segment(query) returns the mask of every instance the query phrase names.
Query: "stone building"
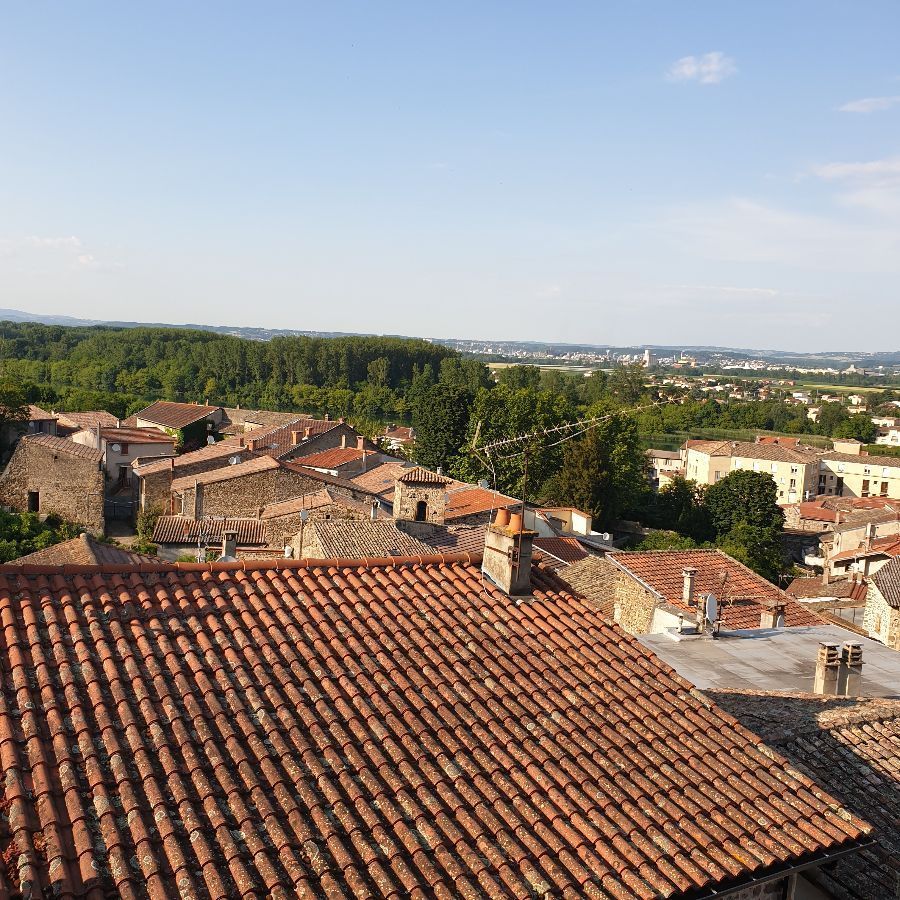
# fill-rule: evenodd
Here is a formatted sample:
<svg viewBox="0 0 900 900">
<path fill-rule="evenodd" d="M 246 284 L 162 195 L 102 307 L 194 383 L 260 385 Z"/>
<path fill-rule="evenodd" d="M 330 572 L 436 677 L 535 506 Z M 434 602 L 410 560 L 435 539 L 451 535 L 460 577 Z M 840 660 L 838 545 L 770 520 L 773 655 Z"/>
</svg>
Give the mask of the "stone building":
<svg viewBox="0 0 900 900">
<path fill-rule="evenodd" d="M 55 514 L 67 521 L 80 525 L 97 535 L 104 532 L 104 477 L 101 452 L 66 439 L 46 434 L 35 434 L 22 436 L 0 480 L 0 504 L 20 512 L 32 512 L 42 515 Z"/>
<path fill-rule="evenodd" d="M 900 555 L 880 569 L 871 579 L 866 599 L 863 626 L 870 637 L 878 640 L 895 650 L 900 650 Z"/>
<path fill-rule="evenodd" d="M 393 516 L 395 520 L 436 524 L 444 524 L 447 501 L 447 486 L 451 483 L 451 479 L 417 466 L 400 473 L 396 479 L 393 499 Z"/>
<path fill-rule="evenodd" d="M 430 556 L 434 553 L 433 548 L 407 533 L 391 521 L 362 521 L 318 520 L 309 522 L 291 540 L 290 544 L 295 558 L 318 559 L 368 559 L 392 557 Z"/>
</svg>

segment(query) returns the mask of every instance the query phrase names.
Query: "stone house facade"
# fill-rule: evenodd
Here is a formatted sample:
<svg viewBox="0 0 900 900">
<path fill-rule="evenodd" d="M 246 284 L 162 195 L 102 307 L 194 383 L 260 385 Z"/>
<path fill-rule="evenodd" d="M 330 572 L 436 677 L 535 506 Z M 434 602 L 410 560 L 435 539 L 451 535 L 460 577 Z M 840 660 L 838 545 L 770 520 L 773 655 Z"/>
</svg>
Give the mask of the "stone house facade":
<svg viewBox="0 0 900 900">
<path fill-rule="evenodd" d="M 869 636 L 896 650 L 900 650 L 900 557 L 896 557 L 877 572 L 871 580 L 867 594 L 863 621 L 863 625 Z"/>
<path fill-rule="evenodd" d="M 101 452 L 66 439 L 46 434 L 35 434 L 22 437 L 0 479 L 0 504 L 20 512 L 31 512 L 41 515 L 55 514 L 96 534 L 104 533 L 104 477 Z"/>
<path fill-rule="evenodd" d="M 395 520 L 436 524 L 444 524 L 447 501 L 447 487 L 452 480 L 418 466 L 406 471 L 396 479 L 393 500 L 393 516 Z"/>
</svg>

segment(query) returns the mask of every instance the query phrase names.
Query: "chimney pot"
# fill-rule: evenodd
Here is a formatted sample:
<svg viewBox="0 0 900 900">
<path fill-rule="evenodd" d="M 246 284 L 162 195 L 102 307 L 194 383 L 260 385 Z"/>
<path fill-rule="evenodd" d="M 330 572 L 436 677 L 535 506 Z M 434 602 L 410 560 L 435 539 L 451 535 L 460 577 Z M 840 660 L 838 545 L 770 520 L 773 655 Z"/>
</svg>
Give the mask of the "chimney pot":
<svg viewBox="0 0 900 900">
<path fill-rule="evenodd" d="M 816 663 L 814 686 L 814 693 L 832 697 L 837 694 L 840 666 L 839 645 L 834 642 L 820 642 Z"/>
<path fill-rule="evenodd" d="M 523 518 L 520 512 L 510 513 L 509 524 L 509 529 L 513 532 L 517 534 L 521 533 L 523 529 Z"/>
<path fill-rule="evenodd" d="M 863 647 L 860 641 L 845 641 L 841 648 L 837 693 L 842 696 L 859 696 L 863 658 Z"/>
<path fill-rule="evenodd" d="M 502 590 L 510 596 L 531 595 L 531 571 L 534 531 L 522 531 L 521 514 L 512 514 L 509 527 L 504 527 L 497 524 L 489 525 L 485 532 L 485 549 L 483 558 L 482 571 Z"/>
<path fill-rule="evenodd" d="M 221 556 L 226 557 L 236 558 L 237 538 L 237 531 L 231 530 L 223 530 L 222 551 Z"/>
<path fill-rule="evenodd" d="M 508 526 L 510 521 L 510 514 L 508 509 L 505 508 L 497 510 L 494 523 L 496 526 L 504 528 Z"/>
</svg>

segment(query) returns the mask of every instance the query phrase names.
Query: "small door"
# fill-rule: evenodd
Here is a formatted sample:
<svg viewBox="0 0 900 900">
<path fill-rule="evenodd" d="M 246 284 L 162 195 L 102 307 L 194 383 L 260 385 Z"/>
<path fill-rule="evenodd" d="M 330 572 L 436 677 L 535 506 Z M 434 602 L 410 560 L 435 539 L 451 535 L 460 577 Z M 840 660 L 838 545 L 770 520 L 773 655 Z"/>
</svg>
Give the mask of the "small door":
<svg viewBox="0 0 900 900">
<path fill-rule="evenodd" d="M 28 491 L 27 500 L 27 511 L 30 513 L 38 513 L 40 510 L 40 505 L 39 492 L 35 491 Z"/>
</svg>

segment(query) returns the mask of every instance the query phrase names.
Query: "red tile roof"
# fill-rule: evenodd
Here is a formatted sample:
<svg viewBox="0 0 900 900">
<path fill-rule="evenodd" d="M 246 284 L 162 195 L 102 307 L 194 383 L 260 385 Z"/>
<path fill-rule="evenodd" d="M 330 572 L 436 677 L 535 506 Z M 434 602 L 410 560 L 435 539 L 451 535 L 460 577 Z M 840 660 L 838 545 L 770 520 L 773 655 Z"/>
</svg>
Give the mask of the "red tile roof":
<svg viewBox="0 0 900 900">
<path fill-rule="evenodd" d="M 588 556 L 587 552 L 575 537 L 550 537 L 542 538 L 533 539 L 533 546 L 565 563 L 574 563 Z"/>
<path fill-rule="evenodd" d="M 103 456 L 101 451 L 75 442 L 69 439 L 43 434 L 30 434 L 22 437 L 20 443 L 25 442 L 29 444 L 38 445 L 50 451 L 57 453 L 64 453 L 71 456 L 98 463 L 102 462 Z"/>
<path fill-rule="evenodd" d="M 220 407 L 178 402 L 158 401 L 135 414 L 135 419 L 147 421 L 172 429 L 180 429 L 212 415 L 218 411 Z"/>
<path fill-rule="evenodd" d="M 364 452 L 354 447 L 341 448 L 337 447 L 304 456 L 294 457 L 293 461 L 301 465 L 315 468 L 336 469 L 345 464 L 363 460 Z"/>
<path fill-rule="evenodd" d="M 885 555 L 893 557 L 900 556 L 900 537 L 896 534 L 872 540 L 869 550 L 864 546 L 840 552 L 828 558 L 830 563 L 838 561 L 850 560 L 873 556 Z"/>
<path fill-rule="evenodd" d="M 274 502 L 265 506 L 261 513 L 261 519 L 267 519 L 296 514 L 305 509 L 311 511 L 326 506 L 337 505 L 370 516 L 372 507 L 372 501 L 364 500 L 357 500 L 331 489 L 324 489 L 286 500 Z M 388 518 L 379 510 L 376 518 Z"/>
<path fill-rule="evenodd" d="M 61 412 L 57 414 L 58 425 L 80 430 L 87 429 L 94 430 L 98 424 L 103 427 L 115 427 L 118 421 L 116 417 L 104 410 L 97 410 L 93 411 L 73 412 Z"/>
<path fill-rule="evenodd" d="M 4 676 L 0 681 L 0 736 L 7 821 L 0 833 L 0 853 L 16 857 L 12 889 L 67 897 L 366 898 L 595 897 L 622 900 L 702 893 L 861 846 L 869 829 L 802 774 L 549 574 L 537 572 L 534 597 L 516 604 L 482 577 L 479 562 L 464 555 L 409 560 L 184 564 L 129 567 L 0 568 Z"/>
<path fill-rule="evenodd" d="M 28 421 L 52 421 L 57 419 L 57 416 L 53 413 L 47 411 L 35 405 L 31 404 L 28 407 Z"/>
<path fill-rule="evenodd" d="M 354 477 L 352 481 L 363 489 L 379 495 L 388 500 L 392 498 L 397 477 L 405 470 L 410 469 L 410 464 L 402 462 L 388 462 L 377 466 L 366 472 Z"/>
<path fill-rule="evenodd" d="M 174 470 L 177 474 L 178 469 L 200 462 L 228 456 L 245 454 L 249 452 L 239 438 L 229 438 L 190 452 L 174 457 Z M 137 473 L 142 476 L 153 474 L 173 468 L 171 459 L 146 463 L 137 467 Z"/>
<path fill-rule="evenodd" d="M 864 580 L 834 579 L 828 583 L 824 583 L 821 577 L 799 577 L 794 579 L 786 589 L 788 595 L 801 599 L 831 598 L 861 602 L 865 602 L 868 586 Z"/>
<path fill-rule="evenodd" d="M 154 428 L 141 428 L 119 427 L 101 428 L 101 437 L 109 442 L 136 443 L 163 443 L 174 444 L 175 439 L 171 436 Z"/>
<path fill-rule="evenodd" d="M 518 499 L 506 496 L 494 491 L 476 486 L 466 486 L 450 491 L 445 513 L 445 520 L 449 521 L 484 513 L 500 508 L 506 508 L 522 503 Z"/>
<path fill-rule="evenodd" d="M 192 544 L 196 542 L 202 530 L 209 542 L 221 542 L 224 531 L 236 531 L 238 545 L 259 545 L 267 543 L 265 528 L 261 520 L 250 518 L 205 518 L 201 520 L 193 520 L 177 515 L 159 516 L 154 529 L 152 540 L 158 544 Z"/>
<path fill-rule="evenodd" d="M 695 568 L 694 588 L 695 596 L 711 593 L 715 595 L 720 605 L 723 625 L 730 629 L 759 628 L 763 609 L 779 603 L 785 605 L 785 625 L 790 626 L 805 626 L 821 624 L 821 620 L 813 613 L 789 597 L 774 585 L 718 549 L 679 551 L 639 551 L 608 554 L 607 558 L 647 585 L 666 602 L 685 612 L 695 612 L 682 600 L 684 579 L 682 572 L 685 567 Z"/>
<path fill-rule="evenodd" d="M 176 493 L 191 488 L 196 484 L 209 484 L 260 473 L 265 471 L 278 469 L 280 465 L 277 461 L 268 456 L 260 456 L 232 465 L 228 465 L 200 473 L 184 475 L 172 481 L 171 490 Z"/>
<path fill-rule="evenodd" d="M 399 474 L 397 480 L 405 484 L 447 485 L 452 483 L 452 479 L 444 477 L 444 476 L 420 466 L 416 466 L 408 469 Z"/>
</svg>

